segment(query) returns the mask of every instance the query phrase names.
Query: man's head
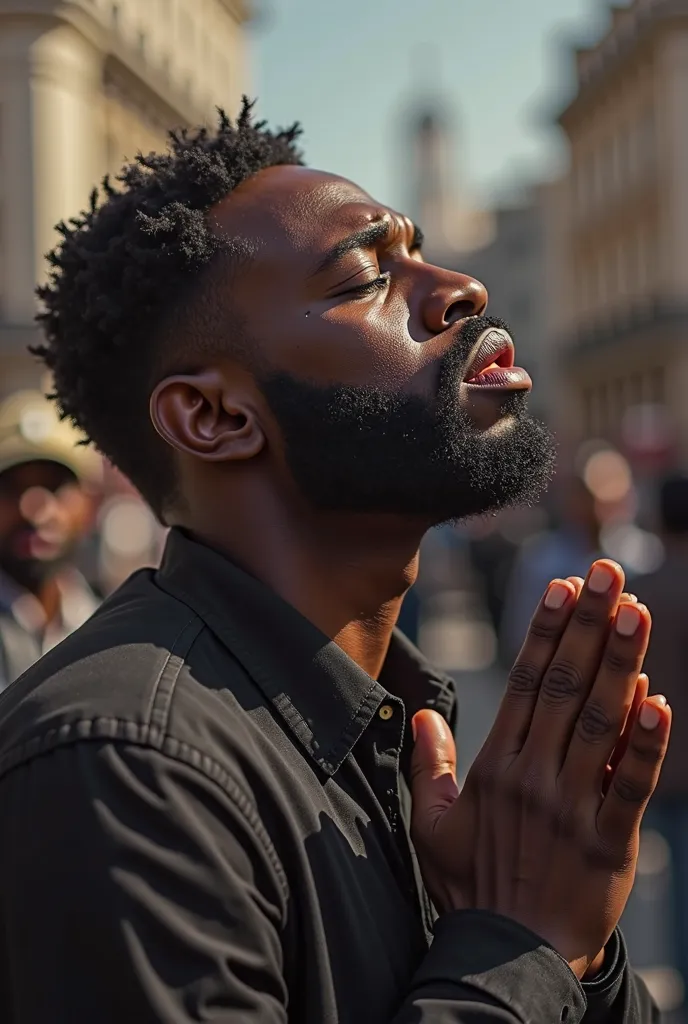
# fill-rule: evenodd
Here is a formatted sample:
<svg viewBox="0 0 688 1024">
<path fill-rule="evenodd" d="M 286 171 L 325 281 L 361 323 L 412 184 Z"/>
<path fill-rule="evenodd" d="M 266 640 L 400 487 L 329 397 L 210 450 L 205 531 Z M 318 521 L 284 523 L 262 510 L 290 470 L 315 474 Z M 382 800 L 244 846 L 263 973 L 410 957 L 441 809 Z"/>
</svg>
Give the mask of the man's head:
<svg viewBox="0 0 688 1024">
<path fill-rule="evenodd" d="M 46 579 L 68 559 L 90 524 L 92 501 L 88 486 L 96 482 L 100 463 L 93 450 L 78 445 L 79 437 L 67 424 L 59 421 L 53 408 L 39 392 L 17 392 L 0 405 L 0 569 L 22 588 L 38 593 Z"/>
<path fill-rule="evenodd" d="M 275 134 L 252 122 L 247 103 L 235 127 L 222 115 L 218 134 L 174 135 L 169 155 L 143 158 L 122 173 L 120 193 L 105 184 L 106 200 L 63 231 L 64 241 L 51 257 L 54 278 L 42 291 L 47 344 L 38 351 L 53 372 L 60 407 L 140 489 L 159 515 L 175 522 L 201 492 L 226 505 L 259 494 L 313 509 L 391 514 L 431 523 L 484 511 L 536 496 L 547 476 L 552 460 L 550 436 L 524 413 L 528 376 L 510 368 L 512 354 L 500 321 L 483 318 L 488 295 L 472 278 L 424 263 L 417 228 L 345 179 L 305 168 L 295 147 L 298 128 Z M 470 384 L 491 354 L 500 367 Z"/>
</svg>

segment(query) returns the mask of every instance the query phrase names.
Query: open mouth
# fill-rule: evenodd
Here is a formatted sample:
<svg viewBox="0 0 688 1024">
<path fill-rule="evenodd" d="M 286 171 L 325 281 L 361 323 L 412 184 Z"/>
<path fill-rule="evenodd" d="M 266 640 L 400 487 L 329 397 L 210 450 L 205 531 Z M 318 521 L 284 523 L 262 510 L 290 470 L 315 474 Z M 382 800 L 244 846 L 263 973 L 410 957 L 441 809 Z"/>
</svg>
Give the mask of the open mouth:
<svg viewBox="0 0 688 1024">
<path fill-rule="evenodd" d="M 515 351 L 513 341 L 505 330 L 498 328 L 488 328 L 480 338 L 470 361 L 464 383 L 470 386 L 488 387 L 501 390 L 528 389 L 532 387 L 532 381 L 527 371 L 514 365 Z"/>
</svg>

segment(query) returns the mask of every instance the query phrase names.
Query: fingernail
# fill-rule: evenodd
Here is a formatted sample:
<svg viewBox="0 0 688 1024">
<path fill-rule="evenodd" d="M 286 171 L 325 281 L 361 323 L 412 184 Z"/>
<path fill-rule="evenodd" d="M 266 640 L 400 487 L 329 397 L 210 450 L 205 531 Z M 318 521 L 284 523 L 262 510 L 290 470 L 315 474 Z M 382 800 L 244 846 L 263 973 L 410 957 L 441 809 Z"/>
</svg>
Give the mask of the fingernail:
<svg viewBox="0 0 688 1024">
<path fill-rule="evenodd" d="M 411 720 L 411 727 L 414 743 L 417 737 L 417 729 L 416 725 L 415 720 L 413 717 Z"/>
<path fill-rule="evenodd" d="M 617 612 L 616 621 L 616 630 L 619 635 L 626 637 L 630 637 L 634 635 L 640 624 L 640 615 L 636 606 L 630 605 L 622 605 Z"/>
<path fill-rule="evenodd" d="M 642 728 L 648 731 L 654 730 L 660 722 L 661 714 L 657 707 L 651 703 L 645 702 L 641 708 L 639 715 L 639 723 Z"/>
<path fill-rule="evenodd" d="M 545 607 L 551 610 L 557 610 L 563 607 L 570 594 L 570 589 L 563 584 L 555 581 L 550 584 L 544 601 Z"/>
<path fill-rule="evenodd" d="M 594 593 L 602 594 L 609 590 L 614 580 L 614 574 L 611 568 L 605 564 L 596 564 L 593 568 L 588 581 L 588 589 Z"/>
</svg>

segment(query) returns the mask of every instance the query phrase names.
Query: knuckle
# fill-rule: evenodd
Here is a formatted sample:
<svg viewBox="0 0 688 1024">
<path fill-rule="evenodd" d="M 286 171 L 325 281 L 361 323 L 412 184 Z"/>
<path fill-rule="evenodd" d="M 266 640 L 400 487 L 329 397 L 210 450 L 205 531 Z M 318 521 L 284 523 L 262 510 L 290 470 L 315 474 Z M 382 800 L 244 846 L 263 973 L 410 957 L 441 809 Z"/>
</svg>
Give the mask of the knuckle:
<svg viewBox="0 0 688 1024">
<path fill-rule="evenodd" d="M 602 705 L 590 699 L 582 709 L 576 725 L 577 733 L 582 740 L 592 744 L 601 742 L 611 734 L 614 729 L 618 727 L 619 723 L 615 723 Z"/>
<path fill-rule="evenodd" d="M 627 803 L 633 805 L 641 805 L 649 796 L 649 789 L 647 785 L 642 783 L 638 780 L 626 775 L 615 775 L 613 783 L 613 788 L 617 797 Z"/>
<path fill-rule="evenodd" d="M 603 663 L 605 667 L 614 674 L 623 675 L 629 675 L 637 670 L 638 666 L 638 658 L 637 653 L 621 649 L 616 644 L 608 646 L 603 657 Z"/>
<path fill-rule="evenodd" d="M 572 617 L 574 622 L 585 629 L 606 627 L 608 623 L 608 607 L 595 604 L 591 604 L 586 601 L 582 601 L 575 607 Z"/>
<path fill-rule="evenodd" d="M 540 641 L 551 642 L 557 639 L 561 635 L 562 627 L 560 623 L 550 621 L 546 621 L 542 618 L 538 616 L 532 620 L 529 631 L 529 636 Z"/>
<path fill-rule="evenodd" d="M 556 708 L 573 700 L 581 693 L 583 686 L 583 679 L 580 669 L 571 661 L 557 661 L 550 668 L 544 679 L 541 690 L 541 695 L 544 703 L 548 706 Z"/>
<path fill-rule="evenodd" d="M 509 676 L 507 693 L 514 695 L 526 695 L 531 694 L 539 688 L 541 673 L 540 669 L 533 663 L 519 660 L 514 664 Z"/>
<path fill-rule="evenodd" d="M 655 744 L 639 742 L 637 738 L 630 741 L 628 749 L 628 753 L 635 759 L 645 765 L 653 766 L 657 764 L 661 758 L 662 754 L 662 748 Z"/>
</svg>

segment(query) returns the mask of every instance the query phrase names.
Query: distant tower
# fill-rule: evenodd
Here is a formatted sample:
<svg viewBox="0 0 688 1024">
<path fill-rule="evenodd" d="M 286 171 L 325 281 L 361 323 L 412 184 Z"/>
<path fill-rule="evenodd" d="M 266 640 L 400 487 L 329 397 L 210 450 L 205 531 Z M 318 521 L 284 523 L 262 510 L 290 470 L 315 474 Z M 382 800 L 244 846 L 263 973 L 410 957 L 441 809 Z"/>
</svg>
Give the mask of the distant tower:
<svg viewBox="0 0 688 1024">
<path fill-rule="evenodd" d="M 484 216 L 474 209 L 462 171 L 462 142 L 459 112 L 449 89 L 443 86 L 440 79 L 439 56 L 434 47 L 424 46 L 414 54 L 411 96 L 405 101 L 401 123 L 401 151 L 396 170 L 405 211 L 421 226 L 426 238 L 426 253 L 437 257 L 471 249 L 480 243 L 485 232 Z M 432 83 L 418 79 L 418 68 L 433 68 Z"/>
<path fill-rule="evenodd" d="M 428 251 L 440 253 L 455 249 L 458 241 L 456 234 L 457 194 L 459 185 L 454 156 L 455 135 L 449 114 L 444 103 L 438 99 L 428 99 L 411 111 L 408 123 L 406 144 L 410 152 L 406 166 L 410 169 L 407 185 L 409 213 L 424 230 Z"/>
</svg>

